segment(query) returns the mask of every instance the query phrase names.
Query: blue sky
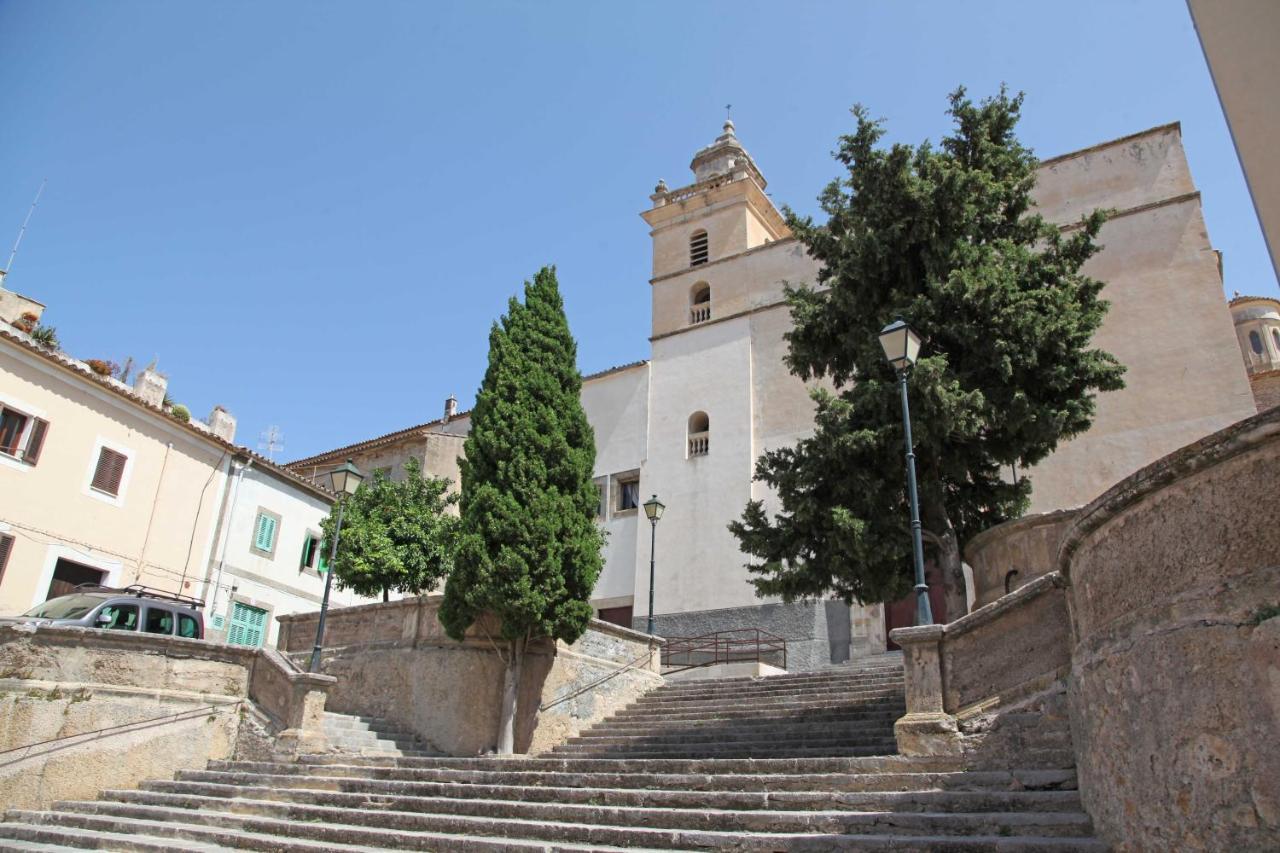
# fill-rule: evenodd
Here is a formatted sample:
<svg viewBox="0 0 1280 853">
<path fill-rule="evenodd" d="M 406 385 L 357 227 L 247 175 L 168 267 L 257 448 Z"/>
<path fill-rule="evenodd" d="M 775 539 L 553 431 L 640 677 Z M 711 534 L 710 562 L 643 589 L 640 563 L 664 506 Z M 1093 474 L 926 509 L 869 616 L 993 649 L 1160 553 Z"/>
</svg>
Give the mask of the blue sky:
<svg viewBox="0 0 1280 853">
<path fill-rule="evenodd" d="M 0 241 L 5 257 L 42 177 L 49 181 L 7 284 L 45 303 L 67 351 L 81 358 L 158 360 L 175 398 L 201 417 L 220 403 L 240 418 L 239 441 L 253 448 L 271 423 L 285 434 L 284 461 L 435 418 L 450 392 L 469 407 L 485 367 L 488 328 L 513 293 L 544 263 L 556 263 L 584 373 L 647 357 L 649 241 L 640 213 L 658 177 L 683 186 L 692 152 L 715 137 L 730 102 L 738 132 L 768 179 L 773 198 L 806 212 L 837 169 L 829 155 L 855 101 L 887 119 L 890 139 L 917 142 L 946 132 L 945 94 L 962 82 L 976 95 L 994 92 L 1002 81 L 1028 93 L 1020 135 L 1044 158 L 1179 119 L 1213 243 L 1225 253 L 1226 289 L 1276 296 L 1275 278 L 1187 10 L 1182 2 L 750 2 L 540 3 L 458 2 L 70 2 L 66 0 L 0 0 L 2 133 L 0 145 Z"/>
</svg>

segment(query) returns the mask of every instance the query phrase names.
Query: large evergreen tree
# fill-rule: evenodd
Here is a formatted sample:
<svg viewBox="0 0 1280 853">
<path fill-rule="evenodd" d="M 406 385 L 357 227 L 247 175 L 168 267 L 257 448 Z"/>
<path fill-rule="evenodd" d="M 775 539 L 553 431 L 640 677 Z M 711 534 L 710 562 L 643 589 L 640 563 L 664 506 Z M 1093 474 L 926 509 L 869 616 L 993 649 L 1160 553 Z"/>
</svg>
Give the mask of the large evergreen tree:
<svg viewBox="0 0 1280 853">
<path fill-rule="evenodd" d="M 351 589 L 363 596 L 382 595 L 385 601 L 391 591 L 418 595 L 437 586 L 451 566 L 458 519 L 447 512 L 447 508 L 457 502 L 457 496 L 448 493 L 448 479 L 423 476 L 420 463 L 410 458 L 404 465 L 405 477 L 395 481 L 379 470 L 345 501 L 335 578 L 340 588 Z M 336 510 L 321 523 L 326 542 L 333 542 Z M 327 551 L 321 550 L 321 560 L 327 558 Z"/>
<path fill-rule="evenodd" d="M 835 156 L 848 172 L 827 186 L 819 201 L 829 220 L 821 225 L 786 210 L 792 232 L 822 266 L 818 288 L 787 288 L 795 328 L 788 333 L 788 368 L 803 380 L 826 378 L 836 391 L 816 390 L 816 433 L 795 446 L 768 452 L 758 460 L 755 477 L 776 489 L 783 509 L 772 517 L 754 500 L 731 528 L 753 562 L 757 592 L 793 598 L 829 594 L 867 602 L 894 600 L 911 588 L 910 543 L 897 383 L 877 341 L 880 328 L 901 316 L 924 338 L 920 358 L 909 379 L 924 528 L 943 570 L 949 619 L 966 612 L 960 546 L 974 532 L 1025 512 L 1031 485 L 1022 472 L 1047 456 L 1060 441 L 1088 429 L 1095 414 L 1095 392 L 1121 388 L 1123 368 L 1112 356 L 1090 345 L 1108 304 L 1098 297 L 1103 284 L 1079 272 L 1099 247 L 1095 241 L 1105 217 L 1097 211 L 1064 230 L 1035 214 L 1031 197 L 1037 160 L 1014 136 L 1023 97 L 1001 94 L 975 105 L 960 88 L 949 97 L 954 129 L 938 146 L 879 145 L 884 130 L 862 107 L 855 107 L 856 131 L 842 138 Z"/>
<path fill-rule="evenodd" d="M 461 640 L 470 626 L 485 613 L 495 614 L 501 622 L 501 642 L 491 637 L 506 667 L 498 752 L 513 752 L 517 693 L 525 651 L 531 641 L 545 636 L 572 642 L 584 632 L 593 613 L 588 601 L 602 566 L 602 536 L 594 521 L 598 495 L 592 477 L 595 458 L 594 435 L 580 402 L 581 378 L 576 365 L 576 347 L 567 323 L 554 269 L 545 267 L 525 286 L 523 303 L 512 297 L 506 314 L 491 329 L 489 364 L 472 413 L 462 468 L 461 531 L 455 567 L 447 580 L 440 618 L 449 636 Z"/>
</svg>

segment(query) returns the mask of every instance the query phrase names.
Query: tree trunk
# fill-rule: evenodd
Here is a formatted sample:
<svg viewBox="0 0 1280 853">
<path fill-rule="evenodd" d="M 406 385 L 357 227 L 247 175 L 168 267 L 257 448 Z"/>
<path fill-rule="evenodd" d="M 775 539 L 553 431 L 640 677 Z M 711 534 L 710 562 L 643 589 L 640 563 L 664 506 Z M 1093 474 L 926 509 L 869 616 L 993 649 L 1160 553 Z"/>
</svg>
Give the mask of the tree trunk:
<svg viewBox="0 0 1280 853">
<path fill-rule="evenodd" d="M 517 701 L 525 647 L 525 640 L 516 640 L 511 642 L 505 673 L 503 694 L 497 743 L 497 753 L 503 755 L 513 754 L 515 750 L 515 740 L 514 731 L 517 712 Z"/>
<path fill-rule="evenodd" d="M 389 588 L 385 587 L 383 589 L 383 602 L 385 603 L 389 602 Z"/>
<path fill-rule="evenodd" d="M 922 506 L 926 528 L 936 537 L 938 552 L 938 563 L 942 578 L 947 621 L 952 622 L 967 614 L 968 610 L 965 580 L 959 543 L 955 530 L 944 508 L 934 501 L 925 499 Z"/>
</svg>

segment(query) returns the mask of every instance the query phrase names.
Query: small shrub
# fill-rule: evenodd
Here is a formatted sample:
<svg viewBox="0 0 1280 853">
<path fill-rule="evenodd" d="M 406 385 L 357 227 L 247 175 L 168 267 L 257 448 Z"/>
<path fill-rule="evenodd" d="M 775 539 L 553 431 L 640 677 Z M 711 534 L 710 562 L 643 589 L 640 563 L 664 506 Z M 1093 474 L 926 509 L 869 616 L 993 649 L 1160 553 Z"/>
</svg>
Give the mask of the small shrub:
<svg viewBox="0 0 1280 853">
<path fill-rule="evenodd" d="M 112 361 L 100 359 L 89 359 L 84 363 L 96 374 L 100 376 L 107 377 L 116 375 L 120 370 L 119 366 Z"/>
<path fill-rule="evenodd" d="M 1280 616 L 1280 605 L 1269 605 L 1260 608 L 1255 612 L 1249 621 L 1250 625 L 1257 626 L 1263 622 Z"/>
<path fill-rule="evenodd" d="M 41 325 L 33 330 L 30 334 L 33 340 L 40 345 L 50 349 L 56 349 L 60 348 L 60 342 L 54 327 Z"/>
<path fill-rule="evenodd" d="M 190 421 L 191 417 L 189 409 L 184 404 L 173 404 L 169 412 L 171 416 L 176 420 L 186 423 Z"/>
</svg>

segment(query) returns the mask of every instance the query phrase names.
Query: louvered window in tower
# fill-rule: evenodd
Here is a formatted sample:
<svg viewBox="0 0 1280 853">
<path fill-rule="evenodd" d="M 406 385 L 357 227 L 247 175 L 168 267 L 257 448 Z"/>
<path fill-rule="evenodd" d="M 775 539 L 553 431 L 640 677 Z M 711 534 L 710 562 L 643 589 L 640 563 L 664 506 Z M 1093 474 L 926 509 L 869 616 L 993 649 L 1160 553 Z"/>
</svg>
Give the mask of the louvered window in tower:
<svg viewBox="0 0 1280 853">
<path fill-rule="evenodd" d="M 690 242 L 690 266 L 699 266 L 708 262 L 708 236 L 706 230 L 698 230 L 691 235 Z"/>
<path fill-rule="evenodd" d="M 91 483 L 91 487 L 96 490 L 114 496 L 118 497 L 128 458 L 122 453 L 103 447 L 100 452 Z"/>
</svg>

